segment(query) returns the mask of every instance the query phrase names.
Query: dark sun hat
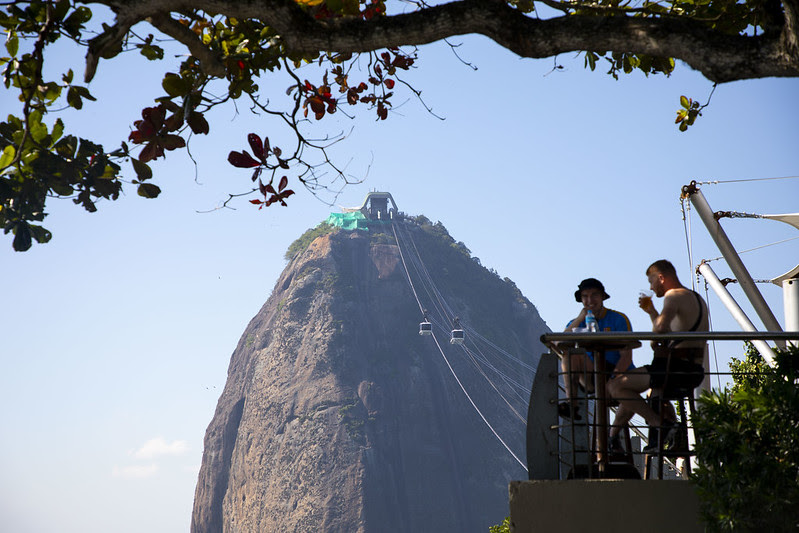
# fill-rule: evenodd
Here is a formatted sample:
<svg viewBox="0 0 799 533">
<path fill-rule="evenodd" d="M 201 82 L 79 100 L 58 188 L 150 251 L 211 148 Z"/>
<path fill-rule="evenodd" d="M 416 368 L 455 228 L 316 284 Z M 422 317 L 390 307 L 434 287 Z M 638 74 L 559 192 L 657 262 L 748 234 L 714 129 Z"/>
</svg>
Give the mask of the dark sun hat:
<svg viewBox="0 0 799 533">
<path fill-rule="evenodd" d="M 603 300 L 610 298 L 610 297 L 605 290 L 603 284 L 598 280 L 594 278 L 587 278 L 578 284 L 578 289 L 575 293 L 575 298 L 577 302 L 581 302 L 581 291 L 588 289 L 598 289 L 602 292 Z"/>
</svg>

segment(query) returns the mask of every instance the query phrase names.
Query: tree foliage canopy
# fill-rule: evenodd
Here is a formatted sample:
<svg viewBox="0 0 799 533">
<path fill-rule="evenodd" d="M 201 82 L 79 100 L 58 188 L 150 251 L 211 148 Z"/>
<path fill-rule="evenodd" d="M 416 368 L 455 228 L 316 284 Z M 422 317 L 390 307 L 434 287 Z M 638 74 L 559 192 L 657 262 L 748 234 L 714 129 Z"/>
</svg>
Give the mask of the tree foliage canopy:
<svg viewBox="0 0 799 533">
<path fill-rule="evenodd" d="M 260 207 L 285 203 L 291 193 L 287 173 L 311 190 L 326 186 L 325 175 L 348 180 L 325 151 L 337 138 L 309 139 L 304 126 L 357 105 L 372 110 L 379 121 L 388 118 L 396 89 L 418 94 L 401 76 L 418 61 L 416 46 L 466 34 L 482 34 L 521 57 L 542 58 L 575 51 L 583 53 L 586 67 L 593 70 L 604 64 L 612 76 L 639 70 L 646 74 L 670 74 L 679 58 L 715 83 L 774 76 L 799 77 L 799 0 L 456 0 L 433 5 L 420 0 L 101 0 L 93 2 L 37 0 L 1 3 L 0 23 L 7 37 L 0 63 L 4 88 L 19 95 L 19 111 L 0 122 L 0 222 L 5 232 L 14 234 L 13 249 L 28 250 L 33 241 L 47 242 L 52 234 L 40 224 L 45 219 L 47 198 L 67 198 L 93 212 L 98 199 L 117 199 L 125 182 L 135 186 L 140 197 L 155 198 L 160 192 L 149 163 L 174 150 L 184 149 L 190 136 L 209 134 L 208 110 L 228 102 L 243 101 L 254 111 L 279 117 L 297 138 L 288 150 L 271 144 L 269 139 L 250 133 L 244 150 L 231 152 L 227 160 L 236 167 L 252 169 L 253 193 L 263 197 L 250 201 Z M 180 65 L 161 66 L 163 94 L 134 121 L 129 138 L 113 150 L 71 134 L 56 111 L 66 108 L 81 109 L 94 98 L 87 86 L 104 62 L 126 52 L 137 52 L 156 63 L 164 59 L 163 37 L 179 42 L 187 53 Z M 68 64 L 58 75 L 49 80 L 44 66 L 52 46 L 63 38 L 87 50 L 84 79 L 79 81 Z M 288 106 L 271 103 L 259 85 L 280 71 L 290 77 Z M 676 121 L 683 131 L 695 120 L 703 106 L 683 97 Z M 320 66 L 318 76 L 309 80 L 300 75 L 300 66 L 311 63 Z M 124 180 L 122 165 L 130 163 L 133 179 Z"/>
</svg>

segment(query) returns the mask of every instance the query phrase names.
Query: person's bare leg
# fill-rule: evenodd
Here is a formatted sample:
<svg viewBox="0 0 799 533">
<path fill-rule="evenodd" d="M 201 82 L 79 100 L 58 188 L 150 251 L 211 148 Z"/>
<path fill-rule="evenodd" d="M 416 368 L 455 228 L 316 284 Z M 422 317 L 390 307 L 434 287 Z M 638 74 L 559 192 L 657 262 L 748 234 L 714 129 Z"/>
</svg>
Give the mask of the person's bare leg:
<svg viewBox="0 0 799 533">
<path fill-rule="evenodd" d="M 650 378 L 648 373 L 643 369 L 635 369 L 613 379 L 608 385 L 608 390 L 611 396 L 619 401 L 621 410 L 627 415 L 631 417 L 633 413 L 642 416 L 649 426 L 657 426 L 659 421 L 659 416 L 647 403 L 640 395 L 643 392 L 650 388 Z"/>
</svg>

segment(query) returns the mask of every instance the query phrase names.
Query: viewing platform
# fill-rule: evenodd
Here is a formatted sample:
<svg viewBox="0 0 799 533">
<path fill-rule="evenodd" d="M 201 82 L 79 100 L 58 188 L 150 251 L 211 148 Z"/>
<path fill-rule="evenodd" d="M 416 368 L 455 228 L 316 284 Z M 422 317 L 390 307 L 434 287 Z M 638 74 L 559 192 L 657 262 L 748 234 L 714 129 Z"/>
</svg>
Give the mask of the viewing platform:
<svg viewBox="0 0 799 533">
<path fill-rule="evenodd" d="M 699 332 L 667 333 L 636 332 L 552 333 L 543 335 L 541 340 L 551 350 L 542 355 L 532 388 L 527 423 L 527 458 L 529 481 L 512 481 L 509 487 L 511 532 L 538 533 L 550 531 L 583 533 L 588 528 L 600 531 L 674 533 L 702 532 L 705 528 L 700 519 L 699 502 L 694 485 L 686 481 L 692 464 L 695 468 L 693 425 L 688 415 L 684 416 L 689 434 L 688 449 L 680 454 L 670 454 L 661 449 L 641 450 L 648 437 L 646 425 L 631 420 L 625 457 L 607 454 L 608 411 L 612 403 L 599 387 L 605 376 L 597 380 L 595 396 L 580 396 L 584 419 L 558 418 L 558 401 L 564 399 L 562 385 L 564 373 L 560 371 L 559 359 L 568 350 L 614 348 L 620 344 L 640 346 L 643 341 L 701 340 L 714 341 L 775 341 L 779 343 L 799 340 L 799 332 L 789 332 Z M 706 375 L 706 382 L 691 393 L 692 398 L 708 386 L 709 380 Z M 657 476 L 651 472 L 658 461 L 664 465 Z"/>
</svg>

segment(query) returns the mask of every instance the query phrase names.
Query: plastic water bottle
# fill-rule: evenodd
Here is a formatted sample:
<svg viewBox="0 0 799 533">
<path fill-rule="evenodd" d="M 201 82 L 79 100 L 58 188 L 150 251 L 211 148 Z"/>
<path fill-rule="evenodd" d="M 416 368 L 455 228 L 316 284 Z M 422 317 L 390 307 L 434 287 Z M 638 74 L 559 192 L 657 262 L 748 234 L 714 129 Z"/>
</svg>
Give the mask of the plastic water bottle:
<svg viewBox="0 0 799 533">
<path fill-rule="evenodd" d="M 588 309 L 585 320 L 586 327 L 589 332 L 598 332 L 598 327 L 596 319 L 592 311 Z"/>
</svg>

